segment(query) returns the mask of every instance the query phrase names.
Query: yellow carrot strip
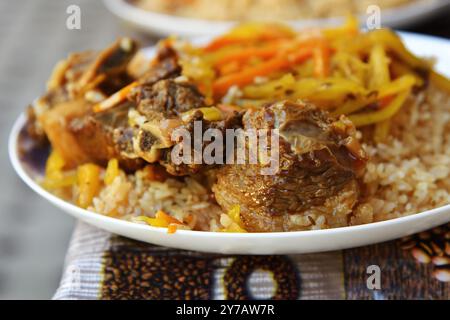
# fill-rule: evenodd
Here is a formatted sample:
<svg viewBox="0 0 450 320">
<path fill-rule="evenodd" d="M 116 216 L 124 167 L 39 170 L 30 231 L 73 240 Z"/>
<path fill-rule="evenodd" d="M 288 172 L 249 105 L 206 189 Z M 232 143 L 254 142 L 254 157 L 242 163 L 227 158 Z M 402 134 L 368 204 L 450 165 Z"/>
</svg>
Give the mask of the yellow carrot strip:
<svg viewBox="0 0 450 320">
<path fill-rule="evenodd" d="M 234 205 L 228 212 L 229 217 L 233 220 L 233 222 L 237 224 L 240 228 L 244 230 L 244 226 L 240 216 L 240 206 L 238 205 Z"/>
<path fill-rule="evenodd" d="M 334 111 L 333 110 L 332 115 L 337 116 L 342 114 L 347 115 L 355 112 L 363 108 L 368 105 L 376 102 L 378 96 L 376 92 L 368 95 L 358 99 L 353 99 L 345 103 Z"/>
<path fill-rule="evenodd" d="M 221 230 L 222 232 L 231 233 L 247 233 L 247 231 L 239 226 L 237 223 L 232 223 L 230 226 Z"/>
<path fill-rule="evenodd" d="M 416 86 L 421 87 L 424 85 L 425 79 L 421 76 L 409 66 L 406 64 L 400 61 L 396 60 L 394 60 L 391 64 L 390 70 L 395 78 L 399 78 L 406 75 L 410 75 L 414 77 Z"/>
<path fill-rule="evenodd" d="M 390 118 L 398 112 L 406 100 L 409 95 L 411 91 L 407 89 L 407 91 L 401 93 L 396 96 L 386 107 L 382 109 L 377 111 L 354 114 L 348 116 L 350 120 L 354 123 L 354 125 L 358 127 L 372 124 L 386 120 Z"/>
<path fill-rule="evenodd" d="M 378 44 L 372 48 L 370 53 L 369 62 L 370 73 L 369 82 L 369 89 L 374 90 L 380 87 L 389 83 L 390 81 L 389 64 L 389 60 L 384 49 L 382 45 Z"/>
<path fill-rule="evenodd" d="M 135 81 L 126 86 L 106 99 L 101 102 L 97 104 L 93 107 L 94 112 L 101 112 L 109 109 L 115 106 L 126 99 L 127 96 L 133 88 L 134 88 L 140 84 L 136 81 Z"/>
<path fill-rule="evenodd" d="M 245 86 L 242 90 L 246 98 L 274 98 L 279 95 L 284 93 L 287 90 L 292 90 L 295 84 L 296 80 L 291 73 L 286 73 L 280 78 L 269 81 L 263 84 L 257 85 L 253 85 Z"/>
<path fill-rule="evenodd" d="M 414 76 L 412 75 L 405 75 L 392 81 L 386 84 L 379 87 L 378 92 L 379 92 L 378 97 L 381 98 L 397 94 L 399 92 L 404 91 L 410 89 L 416 84 L 416 80 Z"/>
<path fill-rule="evenodd" d="M 239 72 L 222 77 L 216 80 L 213 84 L 213 90 L 216 96 L 221 96 L 226 93 L 231 86 L 235 85 L 239 87 L 252 83 L 257 76 L 264 76 L 269 74 L 286 68 L 290 66 L 301 62 L 312 56 L 312 48 L 302 48 L 294 54 L 289 54 L 276 57 L 253 67 L 250 67 Z"/>
<path fill-rule="evenodd" d="M 41 184 L 45 189 L 52 190 L 71 186 L 75 184 L 77 180 L 76 174 L 73 172 L 64 172 L 63 169 L 65 165 L 65 162 L 60 153 L 53 149 L 46 162 L 45 173 L 45 177 Z"/>
<path fill-rule="evenodd" d="M 390 119 L 388 119 L 381 122 L 379 122 L 375 124 L 374 137 L 374 141 L 378 143 L 384 142 L 386 139 L 389 133 L 390 127 Z"/>
<path fill-rule="evenodd" d="M 54 150 L 52 150 L 52 151 L 46 162 L 45 173 L 45 177 L 48 178 L 60 178 L 62 175 L 62 171 L 65 165 L 65 163 L 64 159 L 58 151 Z"/>
<path fill-rule="evenodd" d="M 119 168 L 119 164 L 117 159 L 111 159 L 108 161 L 107 168 L 105 174 L 104 181 L 106 185 L 110 185 L 119 174 L 120 170 Z"/>
<path fill-rule="evenodd" d="M 334 111 L 332 113 L 333 115 L 350 114 L 355 112 L 363 108 L 368 105 L 382 100 L 386 98 L 397 94 L 400 92 L 411 89 L 416 83 L 416 79 L 411 75 L 405 75 L 392 81 L 382 86 L 377 90 L 373 91 L 366 96 L 358 99 L 353 99 L 345 103 Z"/>
<path fill-rule="evenodd" d="M 79 192 L 78 198 L 77 202 L 80 207 L 86 208 L 92 204 L 93 198 L 97 195 L 100 190 L 100 169 L 97 165 L 89 163 L 79 166 L 77 170 L 77 181 Z"/>
<path fill-rule="evenodd" d="M 41 186 L 46 189 L 49 190 L 53 190 L 72 186 L 77 182 L 77 178 L 76 174 L 66 174 L 62 176 L 57 178 L 56 177 L 52 177 L 52 178 L 47 177 L 42 181 Z"/>
<path fill-rule="evenodd" d="M 323 79 L 309 78 L 300 79 L 294 84 L 290 98 L 307 99 L 314 102 L 328 102 L 327 106 L 331 108 L 341 103 L 350 97 L 361 97 L 369 94 L 366 89 L 356 82 L 347 79 L 339 78 L 327 78 Z"/>
<path fill-rule="evenodd" d="M 369 81 L 369 88 L 373 90 L 378 88 L 382 86 L 387 86 L 391 87 L 390 82 L 391 79 L 389 67 L 390 61 L 385 52 L 384 47 L 380 44 L 376 44 L 371 50 L 369 60 L 369 69 L 370 74 Z M 383 121 L 375 123 L 374 138 L 375 142 L 379 143 L 385 140 L 389 132 L 390 124 L 390 120 L 388 119 Z M 388 105 L 391 101 L 391 96 L 387 96 L 389 97 L 382 98 L 380 102 L 380 107 L 383 108 Z"/>
<path fill-rule="evenodd" d="M 328 45 L 323 41 L 321 41 L 321 42 L 314 50 L 314 73 L 315 77 L 320 78 L 324 78 L 328 76 L 330 67 L 329 68 L 330 58 L 330 49 Z"/>
<path fill-rule="evenodd" d="M 430 70 L 431 68 L 430 63 L 423 59 L 417 57 L 408 50 L 398 35 L 393 31 L 389 29 L 377 29 L 366 33 L 365 36 L 371 44 L 382 44 L 387 51 L 395 54 L 395 56 L 414 68 L 425 70 Z"/>
<path fill-rule="evenodd" d="M 203 116 L 204 119 L 208 121 L 217 121 L 222 120 L 223 116 L 221 110 L 215 107 L 204 107 L 200 108 L 194 109 L 184 112 L 181 116 L 182 121 L 188 121 L 193 114 L 198 111 L 202 112 Z"/>
</svg>

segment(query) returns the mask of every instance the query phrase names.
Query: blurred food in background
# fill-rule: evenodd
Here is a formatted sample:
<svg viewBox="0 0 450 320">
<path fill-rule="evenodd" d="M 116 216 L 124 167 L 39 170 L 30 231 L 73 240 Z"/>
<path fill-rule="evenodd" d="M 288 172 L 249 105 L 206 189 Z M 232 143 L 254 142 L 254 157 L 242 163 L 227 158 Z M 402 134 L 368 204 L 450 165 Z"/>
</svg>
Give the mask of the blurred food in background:
<svg viewBox="0 0 450 320">
<path fill-rule="evenodd" d="M 222 34 L 240 22 L 260 21 L 265 22 L 283 22 L 297 29 L 310 27 L 339 26 L 347 15 L 357 16 L 361 27 L 370 29 L 374 27 L 367 25 L 369 18 L 376 20 L 376 24 L 384 27 L 397 28 L 403 28 L 414 25 L 446 10 L 450 8 L 450 0 L 313 0 L 218 0 L 214 1 L 200 0 L 103 0 L 108 9 L 118 17 L 143 31 L 163 37 L 175 34 L 180 37 L 211 36 Z"/>
<path fill-rule="evenodd" d="M 228 20 L 243 21 L 248 20 L 291 20 L 309 18 L 317 18 L 341 16 L 345 15 L 349 13 L 356 14 L 366 13 L 367 7 L 371 5 L 377 5 L 382 9 L 398 7 L 413 2 L 420 2 L 417 0 L 312 0 L 217 0 L 213 1 L 207 0 L 129 0 L 129 2 L 145 10 L 168 14 L 183 17 L 225 21 Z"/>
</svg>

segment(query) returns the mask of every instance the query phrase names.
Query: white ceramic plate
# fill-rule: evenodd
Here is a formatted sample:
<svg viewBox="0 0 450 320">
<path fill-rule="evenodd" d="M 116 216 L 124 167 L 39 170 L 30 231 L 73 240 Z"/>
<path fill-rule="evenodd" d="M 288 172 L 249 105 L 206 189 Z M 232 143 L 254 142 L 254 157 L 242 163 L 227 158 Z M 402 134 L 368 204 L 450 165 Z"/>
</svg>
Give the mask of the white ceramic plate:
<svg viewBox="0 0 450 320">
<path fill-rule="evenodd" d="M 159 228 L 128 222 L 87 211 L 56 197 L 39 186 L 33 179 L 41 175 L 42 166 L 45 161 L 45 154 L 41 150 L 28 152 L 26 157 L 19 156 L 17 147 L 20 137 L 21 145 L 26 148 L 32 145 L 21 134 L 26 118 L 23 113 L 15 123 L 9 138 L 9 155 L 14 168 L 26 184 L 41 196 L 66 212 L 81 220 L 108 231 L 137 240 L 159 245 L 183 249 L 217 253 L 242 254 L 273 254 L 306 253 L 336 250 L 382 242 L 419 232 L 445 223 L 450 221 L 450 204 L 445 206 L 417 214 L 391 220 L 363 225 L 324 230 L 277 233 L 219 233 L 179 230 L 173 234 L 167 234 L 166 228 Z M 438 60 L 437 69 L 450 77 L 450 41 L 421 35 L 403 33 L 402 36 L 409 48 L 415 53 L 421 56 L 436 56 Z M 153 53 L 153 49 L 149 48 L 145 51 L 150 57 Z"/>
<path fill-rule="evenodd" d="M 155 12 L 147 11 L 129 3 L 125 0 L 103 0 L 108 9 L 121 19 L 128 22 L 144 31 L 161 36 L 167 36 L 173 34 L 181 36 L 190 37 L 204 35 L 215 35 L 220 34 L 229 29 L 236 22 L 228 21 L 217 21 L 187 18 Z M 382 25 L 394 28 L 404 27 L 421 21 L 430 17 L 450 4 L 450 0 L 417 0 L 406 5 L 396 8 L 382 10 L 381 15 L 381 19 Z M 333 18 L 308 19 L 289 21 L 289 24 L 296 28 L 301 28 L 315 26 L 336 25 L 342 23 L 343 18 L 331 17 Z M 361 14 L 360 21 L 366 21 L 366 16 Z"/>
</svg>

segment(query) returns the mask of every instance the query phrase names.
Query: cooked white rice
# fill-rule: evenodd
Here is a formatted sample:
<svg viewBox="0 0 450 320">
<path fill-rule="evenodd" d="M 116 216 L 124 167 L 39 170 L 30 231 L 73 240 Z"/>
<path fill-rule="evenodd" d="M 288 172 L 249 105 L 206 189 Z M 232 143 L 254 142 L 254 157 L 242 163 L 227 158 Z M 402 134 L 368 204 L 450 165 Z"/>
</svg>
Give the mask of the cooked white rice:
<svg viewBox="0 0 450 320">
<path fill-rule="evenodd" d="M 450 204 L 450 96 L 431 88 L 425 93 L 419 94 L 415 99 L 406 104 L 393 120 L 391 132 L 392 136 L 388 143 L 375 146 L 364 145 L 366 150 L 371 158 L 366 171 L 363 181 L 366 186 L 366 203 L 373 208 L 373 218 L 356 222 L 368 222 L 385 220 L 416 213 L 429 209 Z"/>
<path fill-rule="evenodd" d="M 157 211 L 161 210 L 169 214 L 180 221 L 185 221 L 188 216 L 192 216 L 192 221 L 188 224 L 188 228 L 193 228 L 201 230 L 210 230 L 214 231 L 218 229 L 219 216 L 221 212 L 220 207 L 212 202 L 209 191 L 193 178 L 186 178 L 182 180 L 178 180 L 170 178 L 163 182 L 148 180 L 145 170 L 140 170 L 132 175 L 127 175 L 121 174 L 114 179 L 113 183 L 103 188 L 98 197 L 93 199 L 93 206 L 88 208 L 88 210 L 117 217 L 126 220 L 137 221 L 133 218 L 140 216 L 154 217 Z"/>
</svg>

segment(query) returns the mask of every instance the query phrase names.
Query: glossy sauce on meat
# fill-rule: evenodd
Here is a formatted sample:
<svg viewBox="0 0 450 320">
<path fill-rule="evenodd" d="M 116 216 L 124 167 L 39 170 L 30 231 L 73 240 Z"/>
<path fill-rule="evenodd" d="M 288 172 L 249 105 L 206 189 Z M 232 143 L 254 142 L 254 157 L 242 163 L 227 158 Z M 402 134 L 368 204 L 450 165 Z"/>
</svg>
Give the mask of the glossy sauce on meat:
<svg viewBox="0 0 450 320">
<path fill-rule="evenodd" d="M 237 204 L 241 207 L 241 218 L 247 231 L 258 232 L 303 230 L 314 225 L 316 216 L 308 214 L 312 208 L 322 211 L 324 216 L 330 216 L 329 225 L 333 219 L 333 205 L 327 205 L 331 199 L 341 199 L 348 210 L 343 210 L 350 214 L 358 199 L 359 189 L 357 178 L 362 172 L 366 160 L 365 151 L 352 140 L 352 151 L 347 147 L 349 139 L 354 139 L 355 130 L 351 123 L 344 118 L 334 119 L 326 112 L 311 105 L 300 103 L 278 102 L 256 111 L 248 111 L 244 116 L 243 123 L 244 129 L 279 129 L 279 171 L 274 175 L 260 175 L 261 164 L 225 165 L 217 172 L 217 183 L 212 187 L 217 201 L 225 211 Z M 298 225 L 293 217 L 305 217 L 310 223 Z M 339 223 L 346 223 L 346 217 L 339 217 Z"/>
</svg>

